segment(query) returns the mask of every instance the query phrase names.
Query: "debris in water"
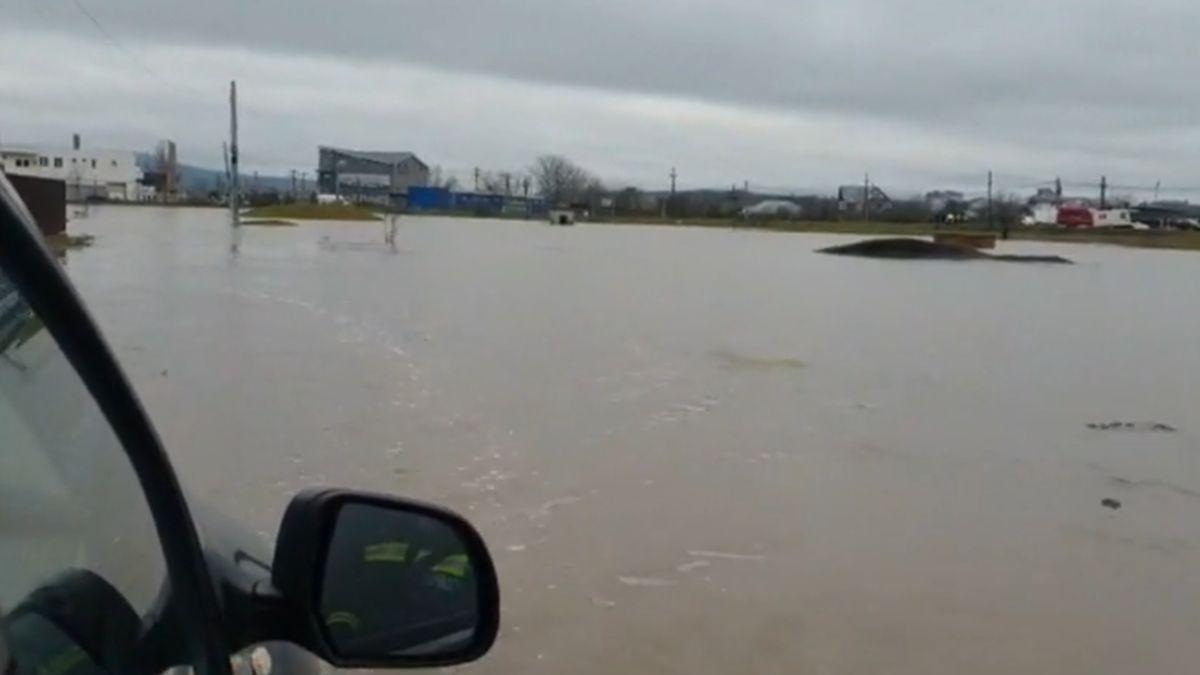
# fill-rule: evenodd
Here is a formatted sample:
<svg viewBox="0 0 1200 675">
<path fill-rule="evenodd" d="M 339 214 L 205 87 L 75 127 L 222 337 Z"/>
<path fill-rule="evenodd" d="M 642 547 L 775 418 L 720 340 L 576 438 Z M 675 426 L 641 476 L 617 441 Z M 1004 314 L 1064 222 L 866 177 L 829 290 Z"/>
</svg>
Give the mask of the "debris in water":
<svg viewBox="0 0 1200 675">
<path fill-rule="evenodd" d="M 160 373 L 161 376 L 165 377 L 168 375 L 168 371 L 167 369 L 163 369 Z"/>
<path fill-rule="evenodd" d="M 1174 493 L 1178 495 L 1195 499 L 1200 499 L 1200 490 L 1193 489 L 1170 482 L 1156 479 L 1134 480 L 1118 476 L 1110 476 L 1109 478 L 1111 483 L 1123 488 L 1153 488 L 1165 490 Z"/>
<path fill-rule="evenodd" d="M 797 358 L 789 356 L 767 356 L 742 353 L 726 348 L 712 351 L 711 354 L 728 368 L 739 369 L 784 370 L 793 369 L 802 369 L 806 367 L 805 362 Z"/>
<path fill-rule="evenodd" d="M 710 562 L 706 560 L 696 560 L 681 564 L 676 567 L 677 571 L 684 573 L 690 572 L 694 570 L 710 566 Z"/>
<path fill-rule="evenodd" d="M 687 555 L 694 557 L 746 561 L 762 561 L 766 559 L 766 556 L 755 554 L 745 554 L 698 550 L 688 550 Z"/>
<path fill-rule="evenodd" d="M 1111 422 L 1086 423 L 1086 428 L 1093 430 L 1124 430 L 1141 431 L 1164 432 L 1175 432 L 1178 430 L 1171 425 L 1155 421 L 1134 422 L 1128 421 L 1109 421 Z"/>
<path fill-rule="evenodd" d="M 988 260 L 1019 262 L 1052 263 L 1071 264 L 1070 260 L 1054 255 L 995 255 L 984 253 L 971 247 L 910 238 L 877 238 L 816 250 L 820 253 L 890 259 Z"/>
<path fill-rule="evenodd" d="M 526 550 L 526 544 L 515 544 L 507 546 L 507 550 L 513 552 L 520 552 Z"/>
<path fill-rule="evenodd" d="M 527 512 L 527 516 L 532 520 L 535 520 L 548 517 L 553 510 L 559 507 L 576 503 L 582 500 L 577 497 L 563 497 L 550 500 Z"/>
<path fill-rule="evenodd" d="M 673 586 L 678 583 L 673 580 L 649 577 L 618 576 L 618 580 L 624 585 L 636 587 L 662 587 Z"/>
<path fill-rule="evenodd" d="M 1104 507 L 1114 510 L 1120 509 L 1122 507 L 1122 503 L 1116 499 L 1110 498 L 1104 498 L 1101 503 Z"/>
<path fill-rule="evenodd" d="M 591 599 L 593 604 L 599 607 L 610 608 L 615 607 L 617 603 L 613 601 L 601 598 L 597 596 L 593 596 Z"/>
</svg>

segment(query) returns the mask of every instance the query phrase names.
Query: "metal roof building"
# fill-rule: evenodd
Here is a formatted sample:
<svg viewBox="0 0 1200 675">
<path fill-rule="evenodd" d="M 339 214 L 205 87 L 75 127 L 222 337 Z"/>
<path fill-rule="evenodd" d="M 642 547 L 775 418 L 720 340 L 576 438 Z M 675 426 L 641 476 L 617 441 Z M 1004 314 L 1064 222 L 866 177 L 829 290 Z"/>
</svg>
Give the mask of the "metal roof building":
<svg viewBox="0 0 1200 675">
<path fill-rule="evenodd" d="M 427 185 L 429 180 L 429 166 L 410 151 L 364 151 L 324 146 L 320 146 L 317 172 L 318 190 L 322 193 L 341 195 L 353 201 L 392 204 L 403 201 L 409 187 Z"/>
</svg>

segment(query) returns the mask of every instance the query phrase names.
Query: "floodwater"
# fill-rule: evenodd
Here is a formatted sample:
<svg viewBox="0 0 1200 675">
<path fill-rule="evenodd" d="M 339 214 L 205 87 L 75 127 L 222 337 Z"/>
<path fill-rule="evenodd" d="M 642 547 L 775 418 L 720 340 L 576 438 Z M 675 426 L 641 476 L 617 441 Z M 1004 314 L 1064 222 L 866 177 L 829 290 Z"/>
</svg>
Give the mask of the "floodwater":
<svg viewBox="0 0 1200 675">
<path fill-rule="evenodd" d="M 109 207 L 70 225 L 98 236 L 93 247 L 71 253 L 68 266 L 156 420 L 186 485 L 268 537 L 292 492 L 311 484 L 353 486 L 434 500 L 460 510 L 479 524 L 497 559 L 503 592 L 503 632 L 494 652 L 469 670 L 482 673 L 865 673 L 912 674 L 1073 673 L 1092 675 L 1193 672 L 1200 659 L 1200 301 L 1194 289 L 1200 256 L 1190 253 L 1028 243 L 1006 245 L 1006 252 L 1055 252 L 1077 260 L 1078 266 L 864 260 L 811 253 L 845 238 L 727 230 L 402 218 L 396 253 L 385 248 L 379 223 L 332 223 L 246 230 L 239 256 L 230 257 L 225 215 L 219 211 Z M 1087 428 L 1114 420 L 1167 423 L 1176 430 Z"/>
</svg>

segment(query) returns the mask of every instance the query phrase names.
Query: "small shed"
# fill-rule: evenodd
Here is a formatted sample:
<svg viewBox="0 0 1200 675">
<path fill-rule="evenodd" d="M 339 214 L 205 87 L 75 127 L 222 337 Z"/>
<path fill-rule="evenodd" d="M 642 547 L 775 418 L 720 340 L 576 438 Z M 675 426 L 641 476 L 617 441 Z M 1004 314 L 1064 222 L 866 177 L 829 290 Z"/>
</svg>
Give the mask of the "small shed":
<svg viewBox="0 0 1200 675">
<path fill-rule="evenodd" d="M 549 212 L 549 220 L 551 224 L 560 225 L 572 225 L 575 223 L 576 215 L 574 210 L 570 209 L 551 209 Z"/>
</svg>

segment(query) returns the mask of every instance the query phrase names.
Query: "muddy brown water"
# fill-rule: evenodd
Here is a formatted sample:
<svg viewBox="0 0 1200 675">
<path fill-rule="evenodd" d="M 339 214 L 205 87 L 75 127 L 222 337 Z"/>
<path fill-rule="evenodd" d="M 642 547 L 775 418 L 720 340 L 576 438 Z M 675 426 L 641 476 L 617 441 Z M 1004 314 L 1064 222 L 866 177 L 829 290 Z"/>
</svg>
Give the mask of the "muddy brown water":
<svg viewBox="0 0 1200 675">
<path fill-rule="evenodd" d="M 292 493 L 310 484 L 353 486 L 435 500 L 471 516 L 492 546 L 503 582 L 503 631 L 496 649 L 470 671 L 486 673 L 1055 673 L 1104 674 L 1192 672 L 1200 656 L 1200 301 L 1194 289 L 1200 255 L 1094 246 L 1004 243 L 1003 252 L 1061 254 L 1079 263 L 1063 266 L 846 259 L 812 253 L 848 238 L 725 230 L 403 218 L 395 253 L 385 248 L 379 223 L 329 223 L 246 230 L 238 257 L 229 256 L 225 213 L 209 210 L 100 207 L 69 229 L 97 235 L 93 247 L 69 254 L 68 266 L 157 422 L 186 486 L 269 537 Z M 1112 420 L 1167 423 L 1175 432 L 1087 429 Z"/>
</svg>

